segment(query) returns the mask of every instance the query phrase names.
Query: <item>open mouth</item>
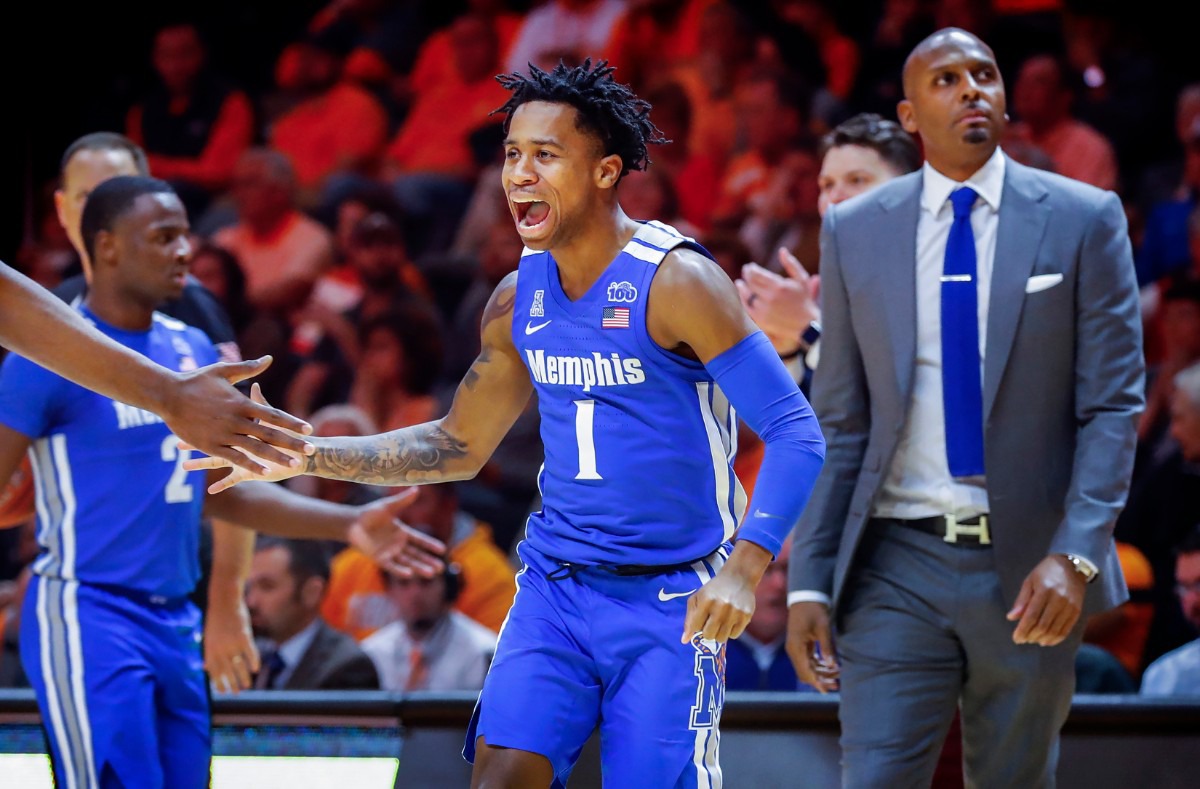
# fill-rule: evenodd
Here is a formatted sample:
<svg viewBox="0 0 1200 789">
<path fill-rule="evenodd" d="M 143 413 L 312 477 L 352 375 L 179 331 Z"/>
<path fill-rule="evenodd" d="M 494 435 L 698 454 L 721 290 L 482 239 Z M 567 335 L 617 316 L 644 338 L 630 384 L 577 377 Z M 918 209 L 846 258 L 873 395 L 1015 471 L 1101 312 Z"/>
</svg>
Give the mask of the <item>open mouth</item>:
<svg viewBox="0 0 1200 789">
<path fill-rule="evenodd" d="M 549 218 L 551 211 L 548 203 L 538 200 L 513 199 L 512 203 L 517 225 L 519 231 L 535 231 L 545 224 Z"/>
</svg>

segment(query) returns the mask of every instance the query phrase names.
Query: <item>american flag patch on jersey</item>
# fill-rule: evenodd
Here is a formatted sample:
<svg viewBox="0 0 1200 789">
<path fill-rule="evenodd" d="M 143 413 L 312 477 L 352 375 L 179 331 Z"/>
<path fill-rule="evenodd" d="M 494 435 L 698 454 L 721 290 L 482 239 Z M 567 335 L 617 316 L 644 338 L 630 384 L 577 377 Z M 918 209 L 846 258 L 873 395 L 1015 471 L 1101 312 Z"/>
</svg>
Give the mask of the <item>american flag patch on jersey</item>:
<svg viewBox="0 0 1200 789">
<path fill-rule="evenodd" d="M 626 307 L 604 307 L 602 315 L 602 320 L 601 324 L 602 328 L 629 328 L 630 324 L 630 309 Z"/>
</svg>

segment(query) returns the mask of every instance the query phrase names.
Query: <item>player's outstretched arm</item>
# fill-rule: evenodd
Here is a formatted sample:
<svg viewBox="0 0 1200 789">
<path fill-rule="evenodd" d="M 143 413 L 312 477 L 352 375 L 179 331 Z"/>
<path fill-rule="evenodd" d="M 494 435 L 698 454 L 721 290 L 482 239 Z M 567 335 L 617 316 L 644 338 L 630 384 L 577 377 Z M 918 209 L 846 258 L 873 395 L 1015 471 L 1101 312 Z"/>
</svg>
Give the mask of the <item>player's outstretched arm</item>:
<svg viewBox="0 0 1200 789">
<path fill-rule="evenodd" d="M 481 352 L 459 385 L 448 414 L 441 419 L 381 434 L 362 437 L 311 438 L 316 450 L 298 470 L 274 466 L 269 475 L 255 475 L 236 469 L 209 489 L 214 494 L 251 479 L 280 479 L 300 473 L 365 483 L 398 486 L 469 479 L 477 474 L 527 404 L 532 388 L 528 373 L 511 339 L 512 315 L 516 289 L 515 271 L 499 283 L 483 313 Z M 211 458 L 188 460 L 188 469 L 219 468 L 230 464 Z"/>
<path fill-rule="evenodd" d="M 742 307 L 734 285 L 714 263 L 690 250 L 677 250 L 666 258 L 649 292 L 648 325 L 652 338 L 665 349 L 701 360 L 743 420 L 760 435 L 767 447 L 748 515 L 739 528 L 733 554 L 716 577 L 690 598 L 682 639 L 685 643 L 699 633 L 705 638 L 721 641 L 739 636 L 754 613 L 754 590 L 803 508 L 823 459 L 824 443 L 811 409 L 764 334 L 756 329 Z"/>
<path fill-rule="evenodd" d="M 235 364 L 218 364 L 188 373 L 175 373 L 110 340 L 53 295 L 8 266 L 0 262 L 0 344 L 62 376 L 113 399 L 159 414 L 179 437 L 203 451 L 248 468 L 255 466 L 254 460 L 235 450 L 237 446 L 269 460 L 287 464 L 288 458 L 270 445 L 303 451 L 306 442 L 299 436 L 278 431 L 272 424 L 296 431 L 307 431 L 307 424 L 281 411 L 251 402 L 230 385 L 262 372 L 271 363 L 269 358 Z"/>
</svg>

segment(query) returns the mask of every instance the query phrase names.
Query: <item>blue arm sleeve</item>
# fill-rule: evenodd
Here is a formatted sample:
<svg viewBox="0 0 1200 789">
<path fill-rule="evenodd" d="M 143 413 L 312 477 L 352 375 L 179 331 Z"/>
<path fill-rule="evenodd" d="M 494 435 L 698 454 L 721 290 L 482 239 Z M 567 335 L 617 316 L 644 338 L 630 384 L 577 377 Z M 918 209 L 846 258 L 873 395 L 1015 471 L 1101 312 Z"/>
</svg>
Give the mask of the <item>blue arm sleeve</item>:
<svg viewBox="0 0 1200 789">
<path fill-rule="evenodd" d="M 748 540 L 777 555 L 808 501 L 824 459 L 825 443 L 814 413 L 762 331 L 745 338 L 709 362 L 706 367 L 737 413 L 765 442 L 765 452 L 752 499 L 737 537 Z"/>
</svg>

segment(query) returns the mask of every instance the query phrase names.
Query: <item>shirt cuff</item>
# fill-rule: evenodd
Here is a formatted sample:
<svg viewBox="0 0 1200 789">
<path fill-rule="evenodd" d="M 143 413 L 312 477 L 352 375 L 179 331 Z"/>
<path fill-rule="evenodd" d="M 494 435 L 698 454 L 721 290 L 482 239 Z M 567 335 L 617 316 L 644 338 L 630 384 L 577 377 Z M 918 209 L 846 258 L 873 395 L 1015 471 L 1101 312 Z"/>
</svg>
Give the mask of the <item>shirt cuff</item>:
<svg viewBox="0 0 1200 789">
<path fill-rule="evenodd" d="M 832 604 L 830 598 L 827 594 L 814 590 L 800 590 L 789 592 L 787 596 L 787 604 L 789 607 L 795 604 L 803 602 L 818 602 L 828 607 Z"/>
</svg>

